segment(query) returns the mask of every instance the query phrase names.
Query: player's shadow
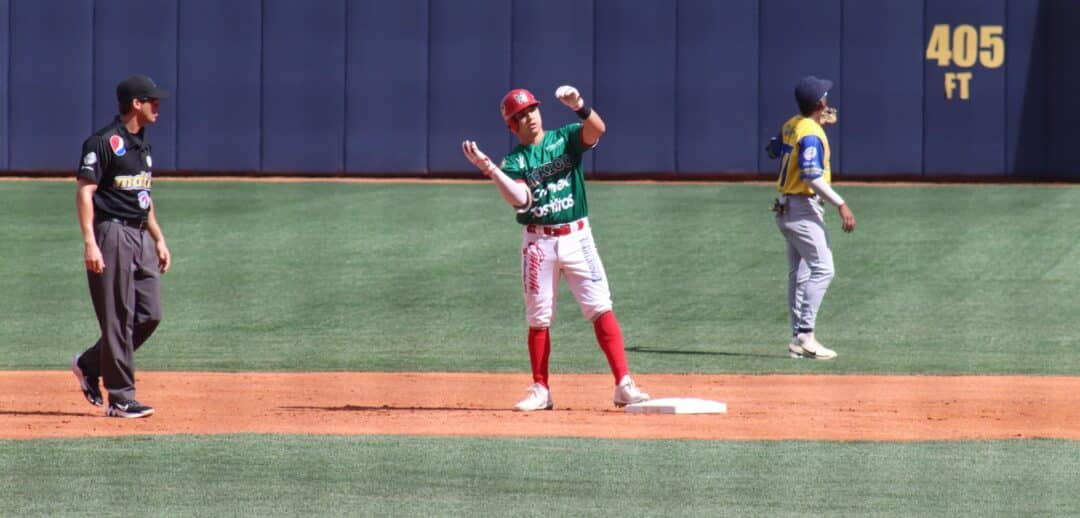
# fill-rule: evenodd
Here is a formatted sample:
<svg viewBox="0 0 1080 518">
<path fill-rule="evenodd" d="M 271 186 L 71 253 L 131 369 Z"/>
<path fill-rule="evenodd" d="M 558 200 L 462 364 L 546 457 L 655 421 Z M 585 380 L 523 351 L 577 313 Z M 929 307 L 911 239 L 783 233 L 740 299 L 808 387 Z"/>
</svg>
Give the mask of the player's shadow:
<svg viewBox="0 0 1080 518">
<path fill-rule="evenodd" d="M 456 412 L 489 411 L 496 412 L 504 411 L 510 412 L 510 409 L 494 408 L 451 407 L 403 406 L 382 405 L 378 406 L 352 405 L 343 405 L 341 406 L 326 407 L 312 406 L 284 406 L 278 408 L 283 410 L 300 411 L 346 412 L 367 412 L 390 411 L 423 411 Z"/>
<path fill-rule="evenodd" d="M 717 351 L 688 350 L 670 349 L 665 349 L 653 347 L 632 346 L 626 347 L 626 351 L 631 352 L 649 354 L 674 355 L 697 356 L 739 357 L 775 358 L 782 359 L 787 359 L 787 355 L 749 352 Z"/>
<path fill-rule="evenodd" d="M 0 415 L 7 416 L 38 416 L 61 417 L 88 417 L 90 414 L 82 413 L 63 412 L 51 411 L 22 411 L 0 410 Z"/>
</svg>

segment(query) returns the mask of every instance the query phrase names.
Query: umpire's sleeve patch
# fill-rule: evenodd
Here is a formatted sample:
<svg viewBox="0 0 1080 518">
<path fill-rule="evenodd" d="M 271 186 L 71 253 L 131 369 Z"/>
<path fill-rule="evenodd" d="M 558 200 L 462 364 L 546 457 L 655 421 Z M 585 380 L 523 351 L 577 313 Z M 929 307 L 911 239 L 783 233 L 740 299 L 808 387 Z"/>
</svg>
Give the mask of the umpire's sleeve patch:
<svg viewBox="0 0 1080 518">
<path fill-rule="evenodd" d="M 101 139 L 96 136 L 92 136 L 83 142 L 82 153 L 82 157 L 80 161 L 77 176 L 83 178 L 97 182 L 101 179 L 103 170 L 108 164 L 106 163 L 109 157 L 103 154 L 102 144 Z"/>
</svg>

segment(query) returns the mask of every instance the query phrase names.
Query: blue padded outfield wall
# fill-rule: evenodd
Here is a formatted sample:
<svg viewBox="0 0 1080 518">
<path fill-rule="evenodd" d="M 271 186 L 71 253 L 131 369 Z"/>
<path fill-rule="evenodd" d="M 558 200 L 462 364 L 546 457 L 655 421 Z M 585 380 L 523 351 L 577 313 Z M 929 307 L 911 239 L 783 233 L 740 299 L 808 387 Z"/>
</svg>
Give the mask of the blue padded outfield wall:
<svg viewBox="0 0 1080 518">
<path fill-rule="evenodd" d="M 114 85 L 128 73 L 145 73 L 173 92 L 151 132 L 157 172 L 211 174 L 440 175 L 473 173 L 460 151 L 461 139 L 476 139 L 489 154 L 500 156 L 514 143 L 498 113 L 498 100 L 512 87 L 527 87 L 539 96 L 548 128 L 576 120 L 552 95 L 560 84 L 576 84 L 607 121 L 608 132 L 586 164 L 597 175 L 681 177 L 771 175 L 777 165 L 760 150 L 795 108 L 792 90 L 799 77 L 813 73 L 836 81 L 828 100 L 840 109 L 840 124 L 827 128 L 833 147 L 833 167 L 839 177 L 1005 177 L 1080 180 L 1070 149 L 1080 142 L 1080 0 L 816 0 L 525 0 L 0 0 L 0 171 L 8 173 L 74 173 L 81 141 L 115 115 Z"/>
</svg>

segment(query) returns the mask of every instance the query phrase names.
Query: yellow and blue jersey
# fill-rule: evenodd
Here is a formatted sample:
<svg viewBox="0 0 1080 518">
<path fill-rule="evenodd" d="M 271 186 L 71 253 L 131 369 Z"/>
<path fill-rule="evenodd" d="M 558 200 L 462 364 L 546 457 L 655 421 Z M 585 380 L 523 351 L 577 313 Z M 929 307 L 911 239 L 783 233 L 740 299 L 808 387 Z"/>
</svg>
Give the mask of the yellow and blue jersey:
<svg viewBox="0 0 1080 518">
<path fill-rule="evenodd" d="M 830 150 L 826 134 L 821 126 L 813 119 L 797 114 L 783 125 L 779 139 L 779 153 L 781 160 L 777 189 L 782 194 L 796 194 L 813 195 L 814 191 L 810 186 L 810 181 L 823 176 L 826 182 L 831 183 Z"/>
</svg>

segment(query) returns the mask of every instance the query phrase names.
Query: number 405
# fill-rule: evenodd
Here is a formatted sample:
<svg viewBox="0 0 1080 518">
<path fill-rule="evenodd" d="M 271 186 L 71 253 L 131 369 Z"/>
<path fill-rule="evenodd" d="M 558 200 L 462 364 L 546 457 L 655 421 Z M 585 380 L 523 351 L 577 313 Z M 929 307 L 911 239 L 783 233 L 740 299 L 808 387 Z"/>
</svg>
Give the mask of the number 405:
<svg viewBox="0 0 1080 518">
<path fill-rule="evenodd" d="M 951 63 L 958 67 L 966 68 L 974 66 L 976 59 L 985 68 L 997 68 L 1003 64 L 1005 57 L 1005 45 L 1002 25 L 992 25 L 976 27 L 970 25 L 958 25 L 950 32 L 950 26 L 946 24 L 938 24 L 933 27 L 926 50 L 926 60 L 936 59 L 939 67 L 948 67 Z"/>
</svg>

